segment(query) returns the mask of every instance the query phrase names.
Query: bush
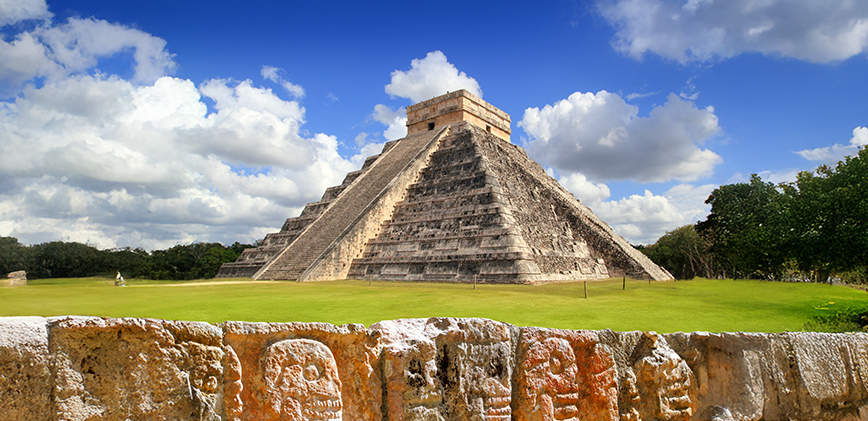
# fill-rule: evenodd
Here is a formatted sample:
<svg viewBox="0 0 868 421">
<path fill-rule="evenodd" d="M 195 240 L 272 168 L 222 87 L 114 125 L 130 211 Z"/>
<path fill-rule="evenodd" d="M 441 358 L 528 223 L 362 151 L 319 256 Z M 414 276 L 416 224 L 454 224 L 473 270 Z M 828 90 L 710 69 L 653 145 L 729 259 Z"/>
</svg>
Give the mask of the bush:
<svg viewBox="0 0 868 421">
<path fill-rule="evenodd" d="M 864 307 L 858 307 L 854 308 L 847 308 L 839 310 L 832 314 L 813 316 L 803 327 L 807 331 L 841 333 L 844 332 L 868 332 L 868 308 Z"/>
</svg>

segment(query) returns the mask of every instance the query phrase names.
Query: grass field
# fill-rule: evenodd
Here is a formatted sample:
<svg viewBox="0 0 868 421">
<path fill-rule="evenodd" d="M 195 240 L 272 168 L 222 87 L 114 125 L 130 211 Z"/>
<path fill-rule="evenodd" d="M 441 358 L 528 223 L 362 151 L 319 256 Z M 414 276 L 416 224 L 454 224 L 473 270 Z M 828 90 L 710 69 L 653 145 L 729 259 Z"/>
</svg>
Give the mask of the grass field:
<svg viewBox="0 0 868 421">
<path fill-rule="evenodd" d="M 113 278 L 33 280 L 26 286 L 0 289 L 0 316 L 22 316 L 89 315 L 113 317 L 144 317 L 179 320 L 193 320 L 217 323 L 228 320 L 286 322 L 290 321 L 370 324 L 387 319 L 439 316 L 488 318 L 518 325 L 574 329 L 653 330 L 660 332 L 687 331 L 799 331 L 811 316 L 850 306 L 868 306 L 868 292 L 839 286 L 734 280 L 696 280 L 672 282 L 651 282 L 628 280 L 624 291 L 621 279 L 587 282 L 587 299 L 583 282 L 532 286 L 518 285 L 489 285 L 439 284 L 343 281 L 308 283 L 284 282 L 255 282 L 248 280 L 170 281 L 129 281 L 125 288 L 113 287 Z"/>
</svg>

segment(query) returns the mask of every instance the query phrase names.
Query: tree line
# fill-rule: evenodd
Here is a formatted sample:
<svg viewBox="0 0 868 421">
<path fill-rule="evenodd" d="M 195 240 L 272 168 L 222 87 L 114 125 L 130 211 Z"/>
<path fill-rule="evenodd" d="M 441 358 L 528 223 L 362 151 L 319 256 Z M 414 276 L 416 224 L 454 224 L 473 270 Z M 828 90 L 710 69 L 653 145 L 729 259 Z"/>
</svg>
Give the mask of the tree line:
<svg viewBox="0 0 868 421">
<path fill-rule="evenodd" d="M 799 173 L 795 182 L 773 184 L 754 174 L 748 182 L 724 185 L 714 190 L 704 203 L 712 205 L 706 220 L 670 231 L 654 244 L 641 249 L 653 260 L 666 268 L 677 278 L 705 277 L 827 281 L 835 277 L 851 283 L 868 283 L 868 150 L 863 148 L 854 156 L 846 158 L 833 167 L 824 165 L 814 170 Z"/>
<path fill-rule="evenodd" d="M 73 242 L 64 242 L 58 241 L 26 246 L 19 243 L 16 237 L 0 237 L 0 275 L 19 270 L 25 270 L 29 279 L 104 276 L 114 277 L 119 270 L 125 278 L 137 278 L 171 280 L 181 280 L 213 278 L 223 263 L 235 261 L 243 250 L 253 246 L 237 242 L 227 247 L 219 243 L 195 243 L 187 245 L 178 245 L 166 250 L 156 250 L 149 252 L 139 248 L 121 248 L 100 250 L 90 245 Z"/>
</svg>

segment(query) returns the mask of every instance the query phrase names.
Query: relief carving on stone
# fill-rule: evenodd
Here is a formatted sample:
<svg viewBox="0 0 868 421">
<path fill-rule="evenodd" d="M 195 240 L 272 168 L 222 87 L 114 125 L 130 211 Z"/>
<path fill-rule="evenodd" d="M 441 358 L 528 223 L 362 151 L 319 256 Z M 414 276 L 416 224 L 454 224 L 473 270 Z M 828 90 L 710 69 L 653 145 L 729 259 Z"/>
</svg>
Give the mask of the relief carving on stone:
<svg viewBox="0 0 868 421">
<path fill-rule="evenodd" d="M 595 333 L 587 331 L 571 331 L 535 328 L 522 328 L 521 339 L 518 344 L 514 410 L 515 420 L 558 420 L 575 421 L 588 419 L 613 421 L 618 419 L 616 371 L 613 357 L 600 343 Z"/>
<path fill-rule="evenodd" d="M 388 347 L 384 348 L 384 361 L 385 381 L 390 386 L 387 391 L 387 404 L 389 408 L 389 419 L 411 421 L 443 421 L 441 406 L 443 402 L 443 389 L 437 369 L 436 348 L 433 342 L 425 339 L 410 340 L 406 345 Z"/>
<path fill-rule="evenodd" d="M 330 350 L 320 342 L 306 339 L 290 339 L 275 343 L 266 348 L 262 356 L 262 364 L 268 398 L 268 406 L 279 421 L 333 421 L 340 420 L 342 411 L 341 392 L 341 385 L 335 360 Z"/>
<path fill-rule="evenodd" d="M 505 324 L 488 320 L 432 318 L 428 319 L 412 319 L 383 322 L 371 327 L 382 335 L 384 343 L 383 354 L 384 377 L 389 420 L 441 421 L 446 420 L 475 420 L 506 421 L 511 419 L 511 395 L 512 353 L 509 331 Z"/>
<path fill-rule="evenodd" d="M 382 385 L 378 368 L 380 350 L 376 337 L 369 336 L 364 326 L 352 324 L 339 326 L 323 323 L 272 323 L 226 322 L 223 326 L 225 333 L 223 341 L 230 350 L 226 362 L 225 404 L 227 421 L 325 420 L 362 421 L 382 418 Z"/>
<path fill-rule="evenodd" d="M 698 389 L 696 377 L 685 361 L 669 347 L 665 340 L 653 332 L 645 332 L 630 357 L 631 365 L 626 371 L 622 386 L 622 394 L 627 397 L 622 403 L 621 413 L 623 421 L 635 421 L 656 419 L 670 421 L 687 421 L 698 409 Z"/>
</svg>

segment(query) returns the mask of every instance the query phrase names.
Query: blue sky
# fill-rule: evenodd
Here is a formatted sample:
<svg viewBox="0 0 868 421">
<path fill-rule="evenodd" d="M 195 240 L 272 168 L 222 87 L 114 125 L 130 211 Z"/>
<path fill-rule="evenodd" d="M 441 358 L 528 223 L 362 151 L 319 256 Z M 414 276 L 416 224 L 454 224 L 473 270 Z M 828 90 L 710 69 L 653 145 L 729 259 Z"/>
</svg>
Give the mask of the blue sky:
<svg viewBox="0 0 868 421">
<path fill-rule="evenodd" d="M 403 137 L 403 107 L 450 90 L 468 88 L 512 116 L 512 139 L 618 232 L 634 243 L 651 243 L 667 231 L 707 216 L 704 200 L 715 186 L 745 180 L 754 172 L 773 182 L 792 181 L 797 172 L 837 161 L 868 142 L 868 3 L 843 0 L 602 0 L 523 2 L 277 2 L 151 1 L 147 2 L 0 0 L 0 233 L 29 244 L 57 240 L 86 242 L 101 247 L 163 248 L 194 241 L 253 242 L 279 227 L 380 148 L 385 140 Z"/>
</svg>

